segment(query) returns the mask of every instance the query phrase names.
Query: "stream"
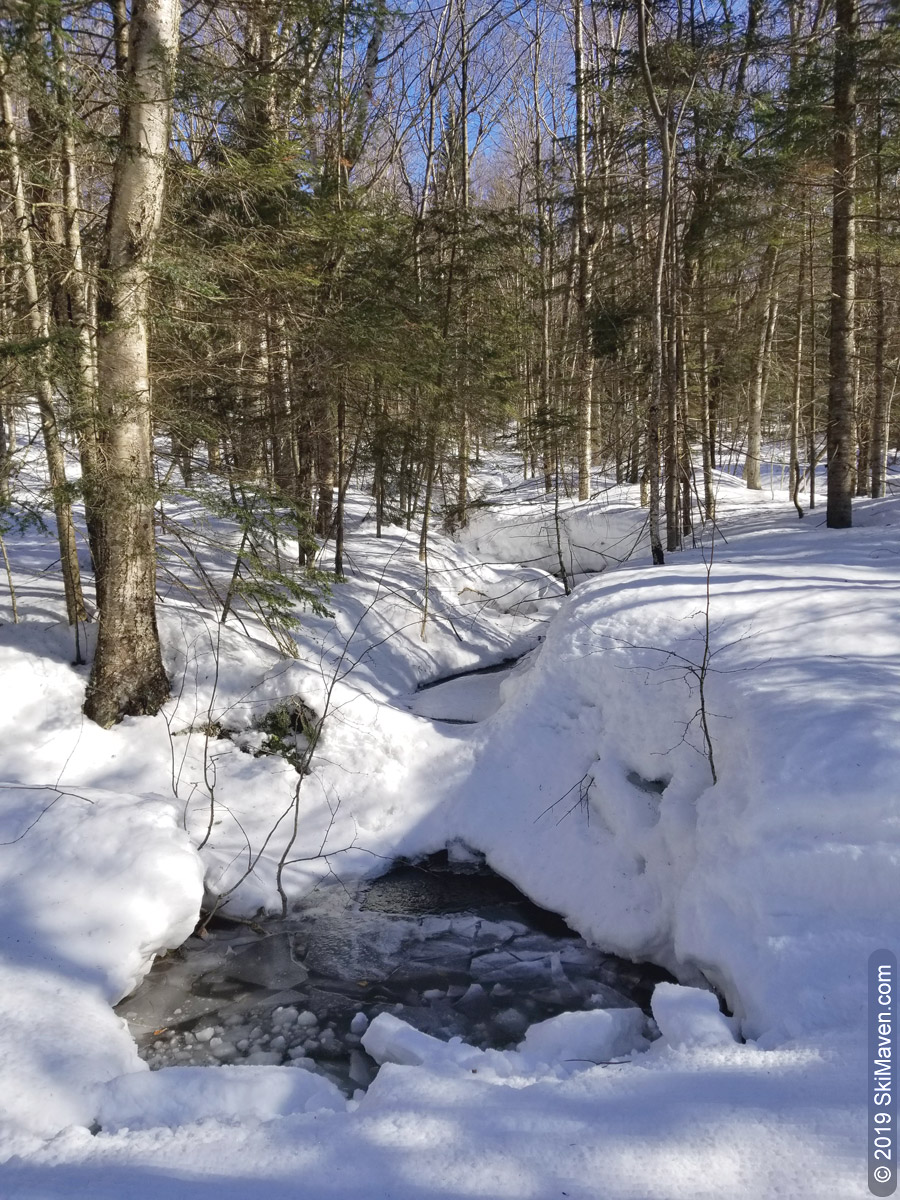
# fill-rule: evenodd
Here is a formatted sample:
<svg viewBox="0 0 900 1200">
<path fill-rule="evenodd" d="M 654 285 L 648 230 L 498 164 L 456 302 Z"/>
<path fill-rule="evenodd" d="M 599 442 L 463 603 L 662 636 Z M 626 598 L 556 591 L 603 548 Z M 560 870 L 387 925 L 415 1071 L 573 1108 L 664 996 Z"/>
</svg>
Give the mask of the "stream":
<svg viewBox="0 0 900 1200">
<path fill-rule="evenodd" d="M 651 988 L 667 973 L 648 964 L 636 965 L 591 947 L 555 914 L 543 910 L 460 846 L 417 863 L 404 863 L 352 894 L 337 885 L 324 886 L 297 906 L 287 918 L 266 918 L 251 926 L 221 918 L 212 921 L 205 937 L 192 937 L 180 948 L 158 961 L 136 992 L 117 1006 L 151 1069 L 175 1065 L 286 1064 L 323 1073 L 349 1094 L 369 1085 L 378 1068 L 359 1043 L 372 1018 L 385 1011 L 444 1041 L 454 1036 L 481 1048 L 511 1048 L 521 1041 L 529 1025 L 568 1010 L 648 1005 Z"/>
<path fill-rule="evenodd" d="M 420 1030 L 446 1040 L 456 1036 L 479 1048 L 508 1049 L 520 1043 L 529 1025 L 570 1010 L 639 1006 L 647 1012 L 654 983 L 671 976 L 650 964 L 637 965 L 591 947 L 556 914 L 538 907 L 469 848 L 455 842 L 446 850 L 416 862 L 398 862 L 384 876 L 349 889 L 330 880 L 296 905 L 287 917 L 268 917 L 249 923 L 217 916 L 203 933 L 157 961 L 138 989 L 115 1009 L 127 1022 L 142 1056 L 153 1069 L 176 1065 L 285 1064 L 322 1073 L 349 1094 L 370 1084 L 378 1068 L 361 1046 L 361 1037 L 374 1017 L 387 1011 Z M 431 720 L 468 724 L 484 719 L 500 706 L 500 686 L 518 660 L 464 673 L 423 686 L 410 700 L 410 710 Z"/>
</svg>

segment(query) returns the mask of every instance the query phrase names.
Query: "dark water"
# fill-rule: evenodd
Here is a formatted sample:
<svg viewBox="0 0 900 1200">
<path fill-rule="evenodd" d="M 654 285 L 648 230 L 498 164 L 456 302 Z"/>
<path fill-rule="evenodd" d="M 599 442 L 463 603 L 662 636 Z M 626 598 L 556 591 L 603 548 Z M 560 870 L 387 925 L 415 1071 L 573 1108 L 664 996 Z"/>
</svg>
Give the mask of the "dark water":
<svg viewBox="0 0 900 1200">
<path fill-rule="evenodd" d="M 495 663 L 482 667 L 468 668 L 442 676 L 436 679 L 420 683 L 417 688 L 417 692 L 427 691 L 462 678 L 484 676 L 508 672 L 532 651 L 527 651 L 522 654 L 505 658 Z"/>
<path fill-rule="evenodd" d="M 445 853 L 416 864 L 405 863 L 351 895 L 338 886 L 318 890 L 285 919 L 268 918 L 253 927 L 223 919 L 211 922 L 206 938 L 192 937 L 184 946 L 157 963 L 136 993 L 119 1004 L 117 1012 L 127 1019 L 143 1056 L 153 1068 L 177 1064 L 286 1063 L 325 1073 L 347 1091 L 369 1084 L 377 1068 L 359 1044 L 367 1022 L 386 1011 L 444 1040 L 457 1036 L 479 1048 L 516 1046 L 530 1024 L 568 1010 L 602 1007 L 647 1006 L 654 983 L 668 975 L 654 966 L 633 964 L 590 947 L 558 915 L 539 908 L 507 881 L 477 862 L 450 862 Z"/>
</svg>

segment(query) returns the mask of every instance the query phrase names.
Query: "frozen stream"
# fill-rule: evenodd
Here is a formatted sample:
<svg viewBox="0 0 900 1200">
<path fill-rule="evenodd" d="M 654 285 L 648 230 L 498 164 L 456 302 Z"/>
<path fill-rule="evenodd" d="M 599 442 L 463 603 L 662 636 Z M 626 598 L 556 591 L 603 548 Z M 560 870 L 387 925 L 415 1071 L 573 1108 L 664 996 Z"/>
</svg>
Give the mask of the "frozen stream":
<svg viewBox="0 0 900 1200">
<path fill-rule="evenodd" d="M 516 658 L 508 659 L 494 665 L 469 670 L 428 683 L 422 684 L 412 698 L 409 709 L 416 714 L 437 721 L 455 724 L 474 724 L 492 715 L 502 704 L 501 690 L 504 680 L 527 658 L 527 654 Z"/>
<path fill-rule="evenodd" d="M 529 1025 L 566 1010 L 647 1005 L 652 985 L 666 974 L 652 966 L 638 966 L 590 947 L 556 916 L 536 907 L 506 881 L 474 861 L 450 863 L 445 852 L 417 865 L 404 864 L 351 896 L 339 886 L 322 888 L 283 920 L 272 918 L 252 927 L 221 920 L 211 926 L 207 938 L 192 937 L 181 949 L 158 961 L 139 989 L 116 1009 L 127 1020 L 143 1056 L 153 1068 L 179 1064 L 290 1064 L 324 1073 L 348 1091 L 368 1085 L 377 1067 L 360 1047 L 360 1036 L 374 1016 L 389 1011 L 419 1029 L 445 1039 L 457 1036 L 479 1048 L 516 1046 Z"/>
<path fill-rule="evenodd" d="M 325 1073 L 347 1091 L 367 1086 L 378 1069 L 359 1044 L 369 1021 L 387 1011 L 421 1030 L 444 1039 L 459 1037 L 476 1047 L 504 1049 L 518 1045 L 529 1025 L 565 1011 L 601 1007 L 647 1006 L 652 986 L 667 974 L 651 966 L 638 966 L 590 947 L 556 915 L 539 908 L 461 845 L 422 862 L 402 865 L 352 893 L 337 885 L 323 886 L 294 909 L 287 919 L 267 918 L 251 925 L 220 919 L 210 924 L 206 938 L 194 937 L 156 964 L 139 989 L 116 1008 L 128 1022 L 141 1054 L 154 1069 L 179 1064 L 288 1064 Z M 466 724 L 485 719 L 501 705 L 500 685 L 517 663 L 507 662 L 426 685 L 410 698 L 410 710 L 432 720 Z"/>
</svg>

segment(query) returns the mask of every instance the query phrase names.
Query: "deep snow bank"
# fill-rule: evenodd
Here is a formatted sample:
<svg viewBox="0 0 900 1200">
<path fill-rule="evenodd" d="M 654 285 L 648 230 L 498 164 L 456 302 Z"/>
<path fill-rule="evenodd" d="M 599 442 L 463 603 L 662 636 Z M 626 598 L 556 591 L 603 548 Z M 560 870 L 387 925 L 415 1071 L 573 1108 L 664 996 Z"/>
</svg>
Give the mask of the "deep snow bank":
<svg viewBox="0 0 900 1200">
<path fill-rule="evenodd" d="M 12 614 L 6 596 L 0 594 L 0 672 L 15 703 L 0 704 L 0 777 L 40 788 L 51 781 L 76 789 L 95 787 L 131 794 L 169 796 L 203 854 L 210 897 L 226 894 L 232 910 L 247 914 L 281 905 L 274 878 L 283 859 L 284 888 L 300 896 L 330 872 L 333 853 L 346 877 L 378 872 L 385 857 L 440 848 L 448 835 L 436 798 L 460 769 L 459 746 L 431 724 L 410 714 L 416 686 L 436 677 L 518 655 L 535 645 L 563 590 L 556 580 L 538 569 L 483 565 L 437 532 L 431 535 L 427 578 L 418 559 L 418 535 L 391 526 L 377 539 L 362 496 L 348 500 L 347 582 L 334 588 L 332 618 L 303 613 L 292 637 L 296 659 L 280 654 L 263 622 L 241 605 L 224 626 L 186 567 L 179 581 L 169 565 L 158 615 L 172 697 L 159 717 L 125 720 L 108 731 L 83 720 L 81 709 L 88 668 L 73 666 L 73 634 L 60 620 L 63 609 L 60 579 L 43 575 L 35 588 L 34 571 L 52 565 L 53 543 L 31 531 L 8 545 L 16 576 L 21 624 L 2 623 Z M 264 739 L 256 727 L 269 713 L 298 699 L 325 721 L 322 742 L 299 796 L 295 768 L 278 755 L 255 756 Z M 194 532 L 205 577 L 227 592 L 240 538 L 220 523 L 214 550 L 208 546 L 210 517 L 195 500 L 183 499 L 167 506 L 168 528 L 178 524 L 186 541 Z"/>
<path fill-rule="evenodd" d="M 613 486 L 599 481 L 592 499 L 583 503 L 572 497 L 547 495 L 540 480 L 516 482 L 511 468 L 481 475 L 481 495 L 459 535 L 462 545 L 484 562 L 527 564 L 556 574 L 562 565 L 571 581 L 625 563 L 647 539 L 646 512 L 640 508 L 638 486 Z"/>
<path fill-rule="evenodd" d="M 586 937 L 627 956 L 656 958 L 686 977 L 697 968 L 723 991 L 749 1037 L 765 1036 L 768 1043 L 819 1028 L 858 1028 L 864 1004 L 867 956 L 873 949 L 900 944 L 900 824 L 895 779 L 900 747 L 900 673 L 895 652 L 900 640 L 900 544 L 891 504 L 860 507 L 860 529 L 842 534 L 795 522 L 764 534 L 753 525 L 729 527 L 729 542 L 716 545 L 709 577 L 709 662 L 704 678 L 705 709 L 718 781 L 715 785 L 701 722 L 700 679 L 706 642 L 707 570 L 700 553 L 672 557 L 665 569 L 630 567 L 580 586 L 552 624 L 530 672 L 509 683 L 504 707 L 480 729 L 480 745 L 455 818 L 461 835 L 487 851 L 492 864 L 540 902 L 563 912 Z"/>
<path fill-rule="evenodd" d="M 0 1126 L 7 1155 L 34 1136 L 50 1136 L 69 1123 L 89 1125 L 95 1114 L 94 1085 L 123 1073 L 145 1070 L 125 1025 L 109 1006 L 134 988 L 158 952 L 181 943 L 196 924 L 202 893 L 202 864 L 177 823 L 174 807 L 165 801 L 106 793 L 95 789 L 30 788 L 4 784 L 0 789 L 0 1091 Z"/>
</svg>

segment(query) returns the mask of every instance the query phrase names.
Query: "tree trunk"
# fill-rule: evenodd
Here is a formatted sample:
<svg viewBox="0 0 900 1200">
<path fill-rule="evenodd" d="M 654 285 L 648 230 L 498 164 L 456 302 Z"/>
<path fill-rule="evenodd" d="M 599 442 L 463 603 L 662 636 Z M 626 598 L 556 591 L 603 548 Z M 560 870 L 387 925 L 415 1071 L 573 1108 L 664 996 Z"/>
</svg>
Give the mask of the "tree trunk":
<svg viewBox="0 0 900 1200">
<path fill-rule="evenodd" d="M 791 498 L 800 519 L 805 515 L 799 500 L 799 493 L 801 478 L 799 454 L 800 419 L 802 385 L 803 335 L 803 312 L 805 297 L 805 248 L 801 245 L 799 262 L 793 357 L 793 380 L 790 433 L 790 457 L 789 474 Z"/>
<path fill-rule="evenodd" d="M 98 438 L 97 415 L 97 368 L 95 350 L 95 328 L 82 248 L 74 114 L 61 26 L 55 24 L 50 31 L 54 66 L 57 108 L 62 126 L 61 159 L 64 240 L 67 253 L 66 291 L 68 299 L 69 319 L 77 341 L 76 359 L 77 375 L 71 402 L 72 417 L 77 436 L 84 482 L 97 478 L 98 469 L 97 456 Z M 84 492 L 85 516 L 91 553 L 95 568 L 99 555 L 99 529 L 93 497 L 86 486 Z"/>
<path fill-rule="evenodd" d="M 748 439 L 744 475 L 746 487 L 752 490 L 761 490 L 761 434 L 767 347 L 774 322 L 774 277 L 778 254 L 778 247 L 773 243 L 766 248 L 762 269 L 759 288 L 761 303 L 761 322 L 749 393 Z"/>
<path fill-rule="evenodd" d="M 709 379 L 709 356 L 708 352 L 709 332 L 708 300 L 705 256 L 702 256 L 699 265 L 699 274 L 701 317 L 698 333 L 699 356 L 700 423 L 704 493 L 704 520 L 712 522 L 715 518 L 715 487 L 712 473 L 714 465 L 714 450 L 711 426 L 711 413 Z"/>
<path fill-rule="evenodd" d="M 134 0 L 131 13 L 125 87 L 122 95 L 124 134 L 117 157 L 106 232 L 98 314 L 98 408 L 101 430 L 99 478 L 91 483 L 100 513 L 101 541 L 98 586 L 100 621 L 98 643 L 85 704 L 85 715 L 106 727 L 127 715 L 156 712 L 168 695 L 168 681 L 162 664 L 155 610 L 156 567 L 147 319 L 151 260 L 162 213 L 165 163 L 171 126 L 171 106 L 180 12 L 178 0 Z"/>
<path fill-rule="evenodd" d="M 874 236 L 877 238 L 873 266 L 874 316 L 875 321 L 874 342 L 873 386 L 874 390 L 870 448 L 871 494 L 874 498 L 884 497 L 888 433 L 888 407 L 885 375 L 886 311 L 881 242 L 883 234 L 882 215 L 883 165 L 882 161 L 883 117 L 879 104 L 877 137 L 875 159 L 875 221 Z"/>
<path fill-rule="evenodd" d="M 317 498 L 315 528 L 320 537 L 327 538 L 331 535 L 334 506 L 335 466 L 336 451 L 333 422 L 330 403 L 324 391 L 324 385 L 320 383 L 316 388 L 314 405 L 315 423 L 314 433 L 316 457 Z"/>
<path fill-rule="evenodd" d="M 651 376 L 648 406 L 646 459 L 649 478 L 649 502 L 648 523 L 653 565 L 664 565 L 664 556 L 660 533 L 660 489 L 659 466 L 660 436 L 660 410 L 663 393 L 663 376 L 665 347 L 662 303 L 673 173 L 673 143 L 668 102 L 664 111 L 658 100 L 650 69 L 648 55 L 646 0 L 640 0 L 638 7 L 639 52 L 642 75 L 659 134 L 661 157 L 661 192 L 659 206 L 659 221 L 653 269 L 651 304 Z"/>
<path fill-rule="evenodd" d="M 811 212 L 808 221 L 809 322 L 810 360 L 808 416 L 809 504 L 810 512 L 816 508 L 816 469 L 818 461 L 818 453 L 816 443 L 817 419 L 817 381 L 818 347 L 816 324 L 816 306 L 817 302 L 815 280 L 815 257 L 814 218 Z"/>
<path fill-rule="evenodd" d="M 544 193 L 544 189 L 540 119 L 542 115 L 538 62 L 540 42 L 536 34 L 532 66 L 532 100 L 535 117 L 535 122 L 532 151 L 537 232 L 540 318 L 540 361 L 539 398 L 537 408 L 537 428 L 540 445 L 544 490 L 548 495 L 553 488 L 554 460 L 557 449 L 551 437 L 551 412 L 552 406 L 551 379 L 552 249 L 552 223 L 548 211 L 550 207 Z"/>
<path fill-rule="evenodd" d="M 436 435 L 433 425 L 429 425 L 426 449 L 426 456 L 424 465 L 425 479 L 425 489 L 423 505 L 423 516 L 419 539 L 418 556 L 420 561 L 426 561 L 428 540 L 428 532 L 436 468 Z"/>
<path fill-rule="evenodd" d="M 343 562 L 345 530 L 344 526 L 345 500 L 346 489 L 349 484 L 349 472 L 345 480 L 345 461 L 346 403 L 342 392 L 337 403 L 337 499 L 334 524 L 335 532 L 334 574 L 341 581 L 344 573 Z"/>
<path fill-rule="evenodd" d="M 573 25 L 575 60 L 575 97 L 576 119 L 575 154 L 575 209 L 577 254 L 576 293 L 578 344 L 576 351 L 576 441 L 578 472 L 578 500 L 588 500 L 591 488 L 592 431 L 592 398 L 594 363 L 590 322 L 594 244 L 594 233 L 589 227 L 587 209 L 587 129 L 584 67 L 583 0 L 573 0 Z"/>
<path fill-rule="evenodd" d="M 459 273 L 461 277 L 460 299 L 462 331 L 462 369 L 459 384 L 458 469 L 456 520 L 460 529 L 468 523 L 468 497 L 471 420 L 469 390 L 470 385 L 469 366 L 471 324 L 469 294 L 471 285 L 469 278 L 469 257 L 470 157 L 468 121 L 470 104 L 469 87 L 469 49 L 466 0 L 458 0 L 458 12 L 460 28 L 460 135 L 461 141 L 459 171 L 460 175 L 460 198 L 457 219 L 461 224 L 464 241 L 460 249 Z"/>
<path fill-rule="evenodd" d="M 859 17 L 857 0 L 835 0 L 834 112 L 831 322 L 829 348 L 830 373 L 827 433 L 827 527 L 848 529 L 852 524 L 853 475 L 855 452 L 853 429 L 855 346 L 855 221 L 857 42 Z"/>
<path fill-rule="evenodd" d="M 40 297 L 31 234 L 31 220 L 27 209 L 24 176 L 22 172 L 10 97 L 5 88 L 5 62 L 0 77 L 0 112 L 12 187 L 21 272 L 31 333 L 38 346 L 36 391 L 60 552 L 68 622 L 73 625 L 87 619 L 82 592 L 75 531 L 68 495 L 63 444 L 56 416 L 50 372 L 49 319 L 46 299 Z"/>
<path fill-rule="evenodd" d="M 666 531 L 666 549 L 671 552 L 682 547 L 680 512 L 680 486 L 678 452 L 679 431 L 678 412 L 677 329 L 675 314 L 676 271 L 674 238 L 668 237 L 667 244 L 668 270 L 664 275 L 666 290 L 664 301 L 666 316 L 662 323 L 664 332 L 663 369 L 663 390 L 666 402 L 664 464 Z M 674 227 L 674 204 L 668 227 Z"/>
</svg>

